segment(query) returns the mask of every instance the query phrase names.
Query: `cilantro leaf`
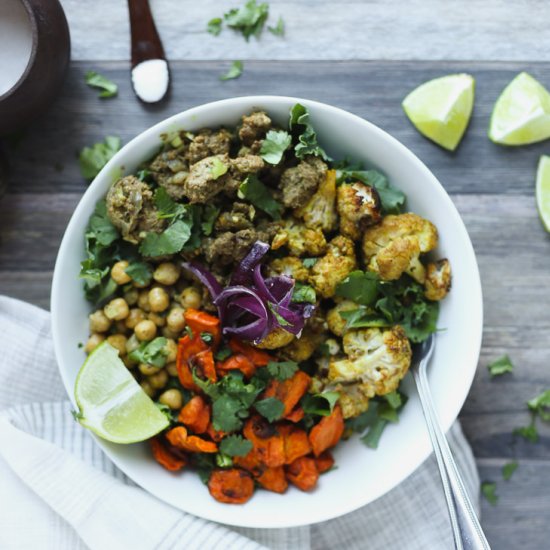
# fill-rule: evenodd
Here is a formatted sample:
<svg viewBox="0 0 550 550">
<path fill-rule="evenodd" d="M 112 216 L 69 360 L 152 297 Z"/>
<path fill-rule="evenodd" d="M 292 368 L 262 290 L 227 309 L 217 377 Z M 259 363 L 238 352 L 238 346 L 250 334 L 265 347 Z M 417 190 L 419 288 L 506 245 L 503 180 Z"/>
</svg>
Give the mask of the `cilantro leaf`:
<svg viewBox="0 0 550 550">
<path fill-rule="evenodd" d="M 280 219 L 283 210 L 283 206 L 275 200 L 267 187 L 254 175 L 249 175 L 241 184 L 239 187 L 238 194 L 239 198 L 247 200 L 275 220 Z"/>
<path fill-rule="evenodd" d="M 502 476 L 504 480 L 509 481 L 512 476 L 518 467 L 519 465 L 517 461 L 513 461 L 503 465 L 502 470 Z"/>
<path fill-rule="evenodd" d="M 513 369 L 513 365 L 508 355 L 504 355 L 487 365 L 487 368 L 492 378 L 512 371 Z"/>
<path fill-rule="evenodd" d="M 121 138 L 113 136 L 107 136 L 103 142 L 97 143 L 90 147 L 84 147 L 79 154 L 79 161 L 81 174 L 86 180 L 90 181 L 95 178 L 102 169 L 121 147 Z"/>
<path fill-rule="evenodd" d="M 349 299 L 356 303 L 367 306 L 372 305 L 378 296 L 379 290 L 379 278 L 376 273 L 366 272 L 357 270 L 352 272 L 342 281 L 336 286 L 336 295 Z"/>
<path fill-rule="evenodd" d="M 220 442 L 219 449 L 222 453 L 231 457 L 238 456 L 245 456 L 252 450 L 253 446 L 252 442 L 244 438 L 240 435 L 228 435 Z"/>
<path fill-rule="evenodd" d="M 283 130 L 277 131 L 273 130 L 269 130 L 266 135 L 261 147 L 260 154 L 263 160 L 270 164 L 275 165 L 279 164 L 283 157 L 284 153 L 292 143 L 292 138 L 289 133 Z"/>
<path fill-rule="evenodd" d="M 304 258 L 302 261 L 303 265 L 307 268 L 311 268 L 317 263 L 318 259 L 319 258 Z"/>
<path fill-rule="evenodd" d="M 290 112 L 290 118 L 289 127 L 292 133 L 297 136 L 298 142 L 295 146 L 294 150 L 297 158 L 302 159 L 308 155 L 313 155 L 318 156 L 328 161 L 332 160 L 320 146 L 317 141 L 317 135 L 310 122 L 309 117 L 309 113 L 306 107 L 298 103 L 293 106 Z"/>
<path fill-rule="evenodd" d="M 276 421 L 282 417 L 284 410 L 284 406 L 283 402 L 278 399 L 274 397 L 269 397 L 255 403 L 255 407 L 258 412 L 270 422 Z"/>
<path fill-rule="evenodd" d="M 218 157 L 214 157 L 212 163 L 210 170 L 211 175 L 214 180 L 218 179 L 222 176 L 228 172 L 228 166 L 221 161 Z"/>
<path fill-rule="evenodd" d="M 213 418 L 213 424 L 216 429 L 229 433 L 238 430 L 242 427 L 242 421 L 240 412 L 245 411 L 239 399 L 226 394 L 221 396 L 213 402 L 212 408 Z"/>
<path fill-rule="evenodd" d="M 205 236 L 209 236 L 213 232 L 214 224 L 220 212 L 220 209 L 210 204 L 207 204 L 204 209 L 202 218 L 201 227 L 202 231 Z"/>
<path fill-rule="evenodd" d="M 92 71 L 88 71 L 85 76 L 85 80 L 87 85 L 102 90 L 99 95 L 100 98 L 108 98 L 116 96 L 118 91 L 118 86 L 113 82 L 99 73 Z"/>
<path fill-rule="evenodd" d="M 215 461 L 217 466 L 221 468 L 229 468 L 233 466 L 233 461 L 230 456 L 227 455 L 222 453 L 217 453 L 215 456 Z"/>
<path fill-rule="evenodd" d="M 232 355 L 233 353 L 231 349 L 227 347 L 224 346 L 219 349 L 214 355 L 215 359 L 218 361 L 222 361 L 226 359 Z"/>
<path fill-rule="evenodd" d="M 182 220 L 178 220 L 160 234 L 151 232 L 147 233 L 139 248 L 141 254 L 147 257 L 155 257 L 174 254 L 180 251 L 191 236 L 191 225 L 187 222 Z"/>
<path fill-rule="evenodd" d="M 149 342 L 142 342 L 139 347 L 130 353 L 129 357 L 136 362 L 148 364 L 160 368 L 164 367 L 166 363 L 167 351 L 166 347 L 167 343 L 167 339 L 164 337 L 158 337 Z"/>
<path fill-rule="evenodd" d="M 267 368 L 272 377 L 282 381 L 290 378 L 297 372 L 298 368 L 298 364 L 293 361 L 277 362 L 272 361 L 268 363 Z"/>
<path fill-rule="evenodd" d="M 550 421 L 550 390 L 546 390 L 546 391 L 538 395 L 527 402 L 529 409 L 540 416 L 544 421 Z"/>
<path fill-rule="evenodd" d="M 531 424 L 527 426 L 514 429 L 512 433 L 515 435 L 519 436 L 532 443 L 536 443 L 538 440 L 538 432 L 535 425 L 534 417 Z"/>
<path fill-rule="evenodd" d="M 155 191 L 153 199 L 155 206 L 158 211 L 157 215 L 159 219 L 174 219 L 183 216 L 187 211 L 187 206 L 176 202 L 168 193 L 164 187 L 158 187 Z"/>
<path fill-rule="evenodd" d="M 239 78 L 242 74 L 243 70 L 243 62 L 238 60 L 233 61 L 230 67 L 226 73 L 220 75 L 219 79 L 223 81 Z"/>
<path fill-rule="evenodd" d="M 278 36 L 284 36 L 285 32 L 285 25 L 283 20 L 281 16 L 278 19 L 276 26 L 272 27 L 273 26 L 268 26 L 268 29 L 273 35 Z"/>
<path fill-rule="evenodd" d="M 368 447 L 372 449 L 377 449 L 379 444 L 380 439 L 385 428 L 388 423 L 388 421 L 378 416 L 374 420 L 368 431 L 365 435 L 360 438 L 363 443 Z"/>
<path fill-rule="evenodd" d="M 498 500 L 498 496 L 496 493 L 496 483 L 492 482 L 482 482 L 481 487 L 481 491 L 486 500 L 493 506 L 497 505 Z"/>
<path fill-rule="evenodd" d="M 207 27 L 207 32 L 208 32 L 214 36 L 218 36 L 221 32 L 222 28 L 222 22 L 223 24 L 222 18 L 213 18 L 208 22 Z"/>
<path fill-rule="evenodd" d="M 391 326 L 387 319 L 376 313 L 369 313 L 366 307 L 361 306 L 361 307 L 353 310 L 343 311 L 339 312 L 340 317 L 347 321 L 345 331 L 360 328 L 383 327 Z"/>
<path fill-rule="evenodd" d="M 108 217 L 107 208 L 105 200 L 100 200 L 96 205 L 94 212 L 90 218 L 87 230 L 87 234 L 92 233 L 94 237 L 101 246 L 109 246 L 120 237 L 117 229 L 113 225 Z"/>
<path fill-rule="evenodd" d="M 317 394 L 307 394 L 300 400 L 300 404 L 305 413 L 323 416 L 327 416 L 331 414 L 340 396 L 339 392 L 332 391 L 328 391 Z"/>
<path fill-rule="evenodd" d="M 152 274 L 153 272 L 151 267 L 148 263 L 140 261 L 134 261 L 125 269 L 125 273 L 131 277 L 136 283 L 145 286 L 149 284 L 152 278 Z"/>
<path fill-rule="evenodd" d="M 242 33 L 247 42 L 252 35 L 258 37 L 261 33 L 269 13 L 269 5 L 266 3 L 257 4 L 255 0 L 249 0 L 241 8 L 235 8 L 224 14 L 224 18 L 227 25 L 231 28 Z"/>
<path fill-rule="evenodd" d="M 164 414 L 171 424 L 175 423 L 177 419 L 178 414 L 165 404 L 159 402 L 155 402 L 156 407 Z"/>
<path fill-rule="evenodd" d="M 267 302 L 268 308 L 275 318 L 279 326 L 283 328 L 292 324 L 284 318 L 278 311 L 278 305 L 271 302 Z"/>
<path fill-rule="evenodd" d="M 316 294 L 315 290 L 312 286 L 299 283 L 295 283 L 295 285 L 291 301 L 295 303 L 305 303 L 316 304 Z"/>
</svg>

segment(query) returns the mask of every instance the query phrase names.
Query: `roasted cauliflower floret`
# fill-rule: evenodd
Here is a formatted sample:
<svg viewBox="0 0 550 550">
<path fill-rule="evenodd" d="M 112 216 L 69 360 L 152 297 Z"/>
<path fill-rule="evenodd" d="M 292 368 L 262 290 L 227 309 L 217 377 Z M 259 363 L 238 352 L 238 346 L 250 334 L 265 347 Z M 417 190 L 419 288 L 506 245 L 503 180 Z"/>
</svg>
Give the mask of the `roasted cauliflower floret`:
<svg viewBox="0 0 550 550">
<path fill-rule="evenodd" d="M 347 385 L 337 384 L 333 387 L 331 387 L 331 391 L 337 391 L 340 395 L 338 403 L 340 404 L 344 418 L 353 418 L 368 410 L 370 400 L 374 395 L 373 389 L 371 383 L 357 383 L 355 384 Z"/>
<path fill-rule="evenodd" d="M 430 222 L 413 213 L 408 213 L 397 215 L 389 215 L 383 218 L 380 224 L 367 229 L 364 234 L 362 245 L 368 269 L 378 273 L 383 280 L 396 280 L 404 273 L 408 274 L 421 284 L 425 282 L 425 270 L 419 258 L 420 255 L 430 251 L 437 246 L 438 238 L 436 227 Z"/>
<path fill-rule="evenodd" d="M 326 240 L 322 231 L 318 229 L 311 229 L 296 221 L 290 220 L 285 220 L 284 224 L 274 237 L 271 248 L 275 250 L 283 246 L 287 247 L 291 255 L 299 257 L 305 254 L 312 256 L 317 256 L 325 253 L 327 246 Z"/>
<path fill-rule="evenodd" d="M 374 328 L 348 331 L 343 338 L 343 348 L 347 358 L 331 360 L 329 367 L 328 381 L 332 383 L 358 383 L 371 385 L 374 395 L 384 395 L 397 389 L 399 383 L 406 373 L 410 365 L 412 353 L 410 344 L 403 328 L 398 325 L 388 329 Z"/>
<path fill-rule="evenodd" d="M 321 297 L 328 298 L 334 296 L 337 285 L 355 269 L 357 264 L 355 254 L 353 242 L 345 236 L 337 236 L 329 243 L 327 253 L 317 261 L 311 269 L 310 282 Z"/>
<path fill-rule="evenodd" d="M 359 240 L 363 231 L 368 227 L 377 223 L 381 220 L 381 208 L 379 195 L 375 188 L 360 182 L 356 182 L 351 184 L 343 184 L 338 188 L 337 195 L 337 210 L 340 217 L 340 233 L 354 240 Z"/>
<path fill-rule="evenodd" d="M 446 258 L 433 263 L 427 264 L 426 271 L 425 290 L 424 294 L 427 299 L 434 301 L 442 300 L 446 296 L 450 289 L 451 285 L 451 267 L 449 262 Z"/>
<path fill-rule="evenodd" d="M 271 350 L 280 348 L 286 346 L 294 340 L 295 336 L 292 334 L 279 327 L 277 327 L 268 334 L 260 343 L 255 346 L 259 348 Z"/>
<path fill-rule="evenodd" d="M 300 337 L 296 337 L 291 343 L 280 350 L 281 354 L 294 361 L 299 363 L 308 360 L 316 350 L 322 341 L 322 336 L 314 333 L 309 330 L 305 329 L 302 333 Z"/>
<path fill-rule="evenodd" d="M 303 282 L 307 281 L 309 277 L 309 269 L 305 267 L 302 261 L 298 258 L 291 256 L 272 260 L 268 265 L 268 276 L 285 275 L 292 278 L 296 281 Z"/>
<path fill-rule="evenodd" d="M 334 335 L 342 337 L 344 334 L 347 321 L 339 314 L 342 312 L 355 310 L 359 307 L 356 303 L 350 300 L 344 300 L 335 306 L 335 307 L 328 311 L 326 318 L 327 319 L 328 327 Z"/>
<path fill-rule="evenodd" d="M 329 232 L 335 229 L 337 223 L 336 200 L 336 172 L 333 170 L 328 170 L 317 190 L 310 199 L 305 206 L 295 211 L 296 216 L 303 219 L 306 227 L 320 229 L 325 232 Z"/>
</svg>

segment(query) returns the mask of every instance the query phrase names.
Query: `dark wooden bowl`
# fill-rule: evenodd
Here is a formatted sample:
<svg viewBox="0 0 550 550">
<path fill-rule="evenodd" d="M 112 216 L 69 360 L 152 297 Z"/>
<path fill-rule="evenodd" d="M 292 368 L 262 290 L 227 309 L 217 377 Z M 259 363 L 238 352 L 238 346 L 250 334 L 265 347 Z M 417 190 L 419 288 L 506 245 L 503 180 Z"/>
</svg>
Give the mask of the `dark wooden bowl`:
<svg viewBox="0 0 550 550">
<path fill-rule="evenodd" d="M 31 21 L 33 41 L 30 59 L 25 71 L 17 83 L 8 91 L 0 97 L 0 136 L 9 134 L 21 129 L 46 109 L 49 104 L 53 101 L 63 81 L 68 65 L 70 57 L 70 37 L 66 17 L 58 0 L 20 0 L 28 12 Z"/>
</svg>

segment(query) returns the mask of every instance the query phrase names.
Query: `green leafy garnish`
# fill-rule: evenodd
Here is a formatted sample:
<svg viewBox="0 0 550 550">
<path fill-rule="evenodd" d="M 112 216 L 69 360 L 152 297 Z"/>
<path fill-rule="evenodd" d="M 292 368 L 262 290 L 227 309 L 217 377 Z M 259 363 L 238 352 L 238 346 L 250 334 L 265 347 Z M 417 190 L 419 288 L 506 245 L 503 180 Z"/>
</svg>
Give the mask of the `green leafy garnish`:
<svg viewBox="0 0 550 550">
<path fill-rule="evenodd" d="M 550 401 L 550 390 L 547 390 L 528 401 L 527 404 L 530 410 L 541 418 L 545 421 L 550 421 Z"/>
<path fill-rule="evenodd" d="M 177 419 L 178 413 L 177 413 L 164 404 L 159 402 L 155 402 L 156 407 L 164 414 L 171 424 L 175 423 Z"/>
<path fill-rule="evenodd" d="M 216 180 L 228 172 L 228 166 L 221 161 L 216 157 L 214 157 L 210 171 L 213 179 Z"/>
<path fill-rule="evenodd" d="M 252 442 L 244 438 L 240 435 L 228 435 L 220 442 L 219 449 L 222 453 L 231 457 L 238 456 L 245 456 L 251 451 L 253 446 Z"/>
<path fill-rule="evenodd" d="M 512 372 L 514 367 L 508 355 L 504 355 L 491 363 L 487 367 L 492 378 L 493 377 L 498 376 L 504 374 L 508 372 Z"/>
<path fill-rule="evenodd" d="M 218 361 L 223 361 L 229 357 L 233 354 L 232 350 L 229 348 L 224 346 L 219 349 L 214 355 L 215 359 Z"/>
<path fill-rule="evenodd" d="M 239 187 L 238 194 L 239 198 L 245 199 L 261 210 L 263 211 L 275 220 L 280 220 L 283 209 L 283 206 L 275 200 L 267 187 L 254 175 L 249 175 L 241 184 Z"/>
<path fill-rule="evenodd" d="M 88 71 L 85 76 L 85 80 L 87 85 L 102 90 L 99 95 L 100 98 L 108 98 L 116 96 L 118 91 L 118 86 L 113 82 L 107 78 L 100 74 L 93 71 Z"/>
<path fill-rule="evenodd" d="M 208 344 L 212 343 L 213 339 L 213 337 L 211 333 L 207 332 L 201 332 L 200 335 L 201 340 L 205 343 Z"/>
<path fill-rule="evenodd" d="M 532 422 L 527 426 L 514 429 L 512 433 L 515 435 L 519 436 L 532 443 L 536 443 L 538 440 L 538 432 L 535 423 L 535 417 L 533 416 Z"/>
<path fill-rule="evenodd" d="M 125 269 L 125 273 L 131 277 L 133 281 L 140 285 L 147 286 L 150 282 L 152 278 L 153 271 L 151 267 L 148 263 L 141 261 L 132 261 L 129 266 Z"/>
<path fill-rule="evenodd" d="M 331 160 L 326 153 L 320 146 L 317 141 L 317 135 L 310 122 L 308 109 L 300 104 L 295 104 L 290 111 L 290 118 L 289 127 L 291 131 L 297 138 L 298 142 L 295 146 L 294 150 L 297 158 L 302 159 L 308 155 L 313 155 L 318 156 L 326 160 Z"/>
<path fill-rule="evenodd" d="M 275 318 L 279 326 L 285 328 L 283 327 L 289 326 L 292 324 L 284 318 L 278 311 L 278 305 L 271 302 L 267 303 L 269 309 Z"/>
<path fill-rule="evenodd" d="M 164 337 L 158 337 L 149 342 L 142 342 L 139 347 L 130 353 L 129 357 L 133 360 L 139 363 L 143 363 L 160 368 L 164 367 L 166 363 L 167 351 L 166 347 L 167 343 L 167 339 Z"/>
<path fill-rule="evenodd" d="M 147 257 L 155 257 L 174 254 L 180 251 L 191 236 L 191 225 L 183 220 L 179 220 L 174 223 L 168 228 L 160 234 L 149 232 L 142 242 L 139 249 L 142 254 Z"/>
<path fill-rule="evenodd" d="M 386 327 L 391 326 L 391 324 L 385 317 L 378 313 L 373 313 L 367 308 L 362 306 L 356 309 L 345 311 L 341 311 L 339 314 L 343 319 L 347 321 L 345 331 L 349 330 L 361 328 Z"/>
<path fill-rule="evenodd" d="M 164 187 L 158 187 L 155 191 L 153 200 L 158 213 L 157 215 L 159 219 L 172 219 L 180 217 L 186 213 L 186 205 L 178 203 L 170 196 Z"/>
<path fill-rule="evenodd" d="M 223 81 L 239 78 L 242 74 L 243 70 L 243 62 L 238 60 L 233 61 L 230 67 L 226 73 L 220 75 L 219 79 Z"/>
<path fill-rule="evenodd" d="M 90 181 L 96 177 L 101 170 L 107 163 L 121 148 L 121 138 L 113 136 L 107 136 L 103 142 L 97 143 L 90 147 L 84 147 L 79 154 L 79 161 L 81 174 L 86 180 Z"/>
<path fill-rule="evenodd" d="M 233 466 L 233 461 L 231 457 L 225 454 L 221 453 L 217 453 L 215 457 L 215 461 L 217 466 L 221 468 L 229 468 Z"/>
<path fill-rule="evenodd" d="M 280 16 L 277 22 L 276 26 L 272 27 L 273 26 L 268 26 L 268 29 L 273 35 L 278 36 L 284 36 L 285 31 L 285 27 L 284 22 L 281 16 Z"/>
<path fill-rule="evenodd" d="M 270 422 L 276 421 L 282 417 L 284 410 L 284 406 L 283 402 L 278 399 L 274 397 L 269 397 L 255 403 L 255 407 L 258 412 Z"/>
<path fill-rule="evenodd" d="M 222 27 L 222 22 L 223 24 L 222 18 L 213 18 L 208 22 L 207 27 L 207 32 L 215 36 L 217 36 L 221 33 Z"/>
<path fill-rule="evenodd" d="M 220 209 L 208 203 L 204 208 L 202 217 L 201 228 L 205 236 L 210 236 L 214 228 L 214 224 L 220 212 Z"/>
<path fill-rule="evenodd" d="M 248 42 L 250 36 L 254 36 L 258 37 L 261 33 L 264 25 L 269 13 L 269 5 L 265 3 L 256 4 L 256 0 L 249 0 L 241 8 L 235 8 L 224 14 L 224 18 L 227 26 L 241 33 Z"/>
<path fill-rule="evenodd" d="M 273 361 L 268 363 L 267 368 L 269 373 L 272 377 L 282 381 L 290 378 L 297 372 L 298 368 L 298 364 L 296 362 L 288 360 L 290 361 L 278 362 Z"/>
<path fill-rule="evenodd" d="M 311 414 L 323 416 L 327 416 L 331 414 L 340 396 L 339 392 L 332 391 L 328 391 L 317 394 L 306 394 L 300 401 L 300 405 L 304 411 L 305 414 Z"/>
<path fill-rule="evenodd" d="M 496 495 L 496 483 L 492 482 L 482 482 L 481 487 L 481 491 L 486 500 L 492 505 L 495 506 L 498 501 L 498 495 Z"/>
<path fill-rule="evenodd" d="M 502 470 L 502 476 L 504 480 L 509 481 L 512 476 L 518 467 L 519 465 L 517 461 L 513 461 L 503 465 Z"/>
<path fill-rule="evenodd" d="M 368 306 L 372 305 L 378 296 L 379 292 L 379 277 L 375 273 L 359 271 L 353 271 L 342 281 L 336 286 L 336 295 L 349 299 L 358 304 Z"/>
<path fill-rule="evenodd" d="M 304 258 L 302 261 L 303 265 L 307 268 L 311 268 L 317 263 L 318 259 L 319 258 Z"/>
<path fill-rule="evenodd" d="M 266 135 L 261 147 L 260 154 L 264 161 L 270 164 L 275 165 L 279 164 L 283 158 L 284 152 L 288 149 L 292 142 L 292 137 L 284 130 L 277 131 L 273 130 L 269 130 Z"/>
<path fill-rule="evenodd" d="M 305 303 L 316 304 L 316 292 L 314 288 L 309 285 L 304 284 L 300 283 L 295 283 L 295 285 L 292 297 L 292 302 L 299 303 Z"/>
</svg>

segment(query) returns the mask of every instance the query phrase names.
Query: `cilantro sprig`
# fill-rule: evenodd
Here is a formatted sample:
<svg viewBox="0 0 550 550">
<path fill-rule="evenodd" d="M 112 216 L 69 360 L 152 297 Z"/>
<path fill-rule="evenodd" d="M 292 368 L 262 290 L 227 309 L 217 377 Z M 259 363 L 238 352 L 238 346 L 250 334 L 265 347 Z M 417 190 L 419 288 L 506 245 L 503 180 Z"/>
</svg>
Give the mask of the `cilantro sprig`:
<svg viewBox="0 0 550 550">
<path fill-rule="evenodd" d="M 104 98 L 110 98 L 116 96 L 118 92 L 118 88 L 117 84 L 112 81 L 104 76 L 96 72 L 92 71 L 88 71 L 85 76 L 85 80 L 87 85 L 94 88 L 101 90 L 99 97 L 103 99 Z"/>
<path fill-rule="evenodd" d="M 280 219 L 283 210 L 283 206 L 275 200 L 267 187 L 254 175 L 249 175 L 238 188 L 238 197 L 249 201 L 256 207 L 263 211 L 275 220 Z"/>
<path fill-rule="evenodd" d="M 227 72 L 219 76 L 220 80 L 224 81 L 239 78 L 242 74 L 244 65 L 242 61 L 238 60 L 234 60 L 231 65 Z"/>
<path fill-rule="evenodd" d="M 79 154 L 79 162 L 81 174 L 86 180 L 90 181 L 95 178 L 107 163 L 121 147 L 121 138 L 114 136 L 107 136 L 102 143 L 96 143 L 90 147 L 84 147 Z"/>
<path fill-rule="evenodd" d="M 491 378 L 502 375 L 509 372 L 513 371 L 514 366 L 510 359 L 508 355 L 504 355 L 487 365 Z"/>
<path fill-rule="evenodd" d="M 260 150 L 260 155 L 264 161 L 275 166 L 280 163 L 286 150 L 289 148 L 292 142 L 292 138 L 289 133 L 283 130 L 278 131 L 274 130 L 269 130 L 267 133 Z"/>
<path fill-rule="evenodd" d="M 220 443 L 219 450 L 224 454 L 230 457 L 241 456 L 245 456 L 252 450 L 253 444 L 248 440 L 237 434 L 233 434 L 225 437 Z"/>
<path fill-rule="evenodd" d="M 138 348 L 132 351 L 129 355 L 129 358 L 137 362 L 146 364 L 161 368 L 165 366 L 167 359 L 167 348 L 166 350 L 167 340 L 165 337 L 158 337 L 149 342 L 142 342 Z"/>
<path fill-rule="evenodd" d="M 247 42 L 251 36 L 259 37 L 262 31 L 269 14 L 269 5 L 265 2 L 257 4 L 256 0 L 248 0 L 244 5 L 239 8 L 234 8 L 224 14 L 224 20 L 227 26 L 241 33 Z"/>
<path fill-rule="evenodd" d="M 294 151 L 297 158 L 302 159 L 306 156 L 311 155 L 318 156 L 325 160 L 330 161 L 331 159 L 317 141 L 317 135 L 310 121 L 309 111 L 302 104 L 297 103 L 291 109 L 290 114 L 289 129 L 297 141 Z"/>
</svg>

